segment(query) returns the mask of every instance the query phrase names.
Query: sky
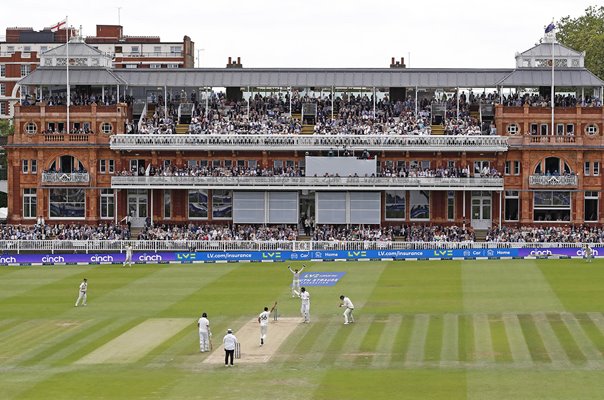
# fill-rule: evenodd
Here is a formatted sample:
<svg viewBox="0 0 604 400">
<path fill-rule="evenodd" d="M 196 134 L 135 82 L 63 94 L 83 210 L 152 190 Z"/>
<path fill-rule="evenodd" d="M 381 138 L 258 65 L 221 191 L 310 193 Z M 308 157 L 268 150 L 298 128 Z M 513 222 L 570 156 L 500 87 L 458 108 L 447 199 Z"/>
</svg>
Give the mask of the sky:
<svg viewBox="0 0 604 400">
<path fill-rule="evenodd" d="M 515 54 L 531 48 L 541 39 L 546 25 L 565 16 L 579 17 L 588 6 L 598 4 L 596 0 L 511 0 L 501 1 L 467 0 L 429 0 L 409 2 L 402 0 L 294 0 L 227 0 L 157 1 L 153 0 L 49 1 L 29 0 L 2 4 L 0 34 L 4 36 L 6 26 L 31 27 L 38 30 L 54 24 L 68 16 L 70 25 L 82 28 L 85 36 L 95 34 L 96 24 L 118 24 L 118 14 L 126 36 L 160 36 L 163 41 L 181 41 L 186 34 L 195 42 L 197 67 L 225 67 L 228 57 L 241 57 L 243 67 L 270 67 L 377 68 L 388 67 L 392 57 L 405 59 L 407 66 L 413 68 L 512 68 L 515 64 Z"/>
</svg>

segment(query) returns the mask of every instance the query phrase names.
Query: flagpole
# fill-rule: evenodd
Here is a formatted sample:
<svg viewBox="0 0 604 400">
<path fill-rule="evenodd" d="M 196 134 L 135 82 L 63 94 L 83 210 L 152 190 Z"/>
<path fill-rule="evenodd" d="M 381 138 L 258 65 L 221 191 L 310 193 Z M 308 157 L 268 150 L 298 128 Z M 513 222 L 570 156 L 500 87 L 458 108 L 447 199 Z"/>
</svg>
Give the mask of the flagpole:
<svg viewBox="0 0 604 400">
<path fill-rule="evenodd" d="M 554 122 L 555 105 L 554 101 L 555 89 L 554 81 L 555 77 L 554 71 L 555 65 L 555 26 L 552 30 L 552 59 L 551 82 L 551 128 L 552 130 L 551 135 L 555 135 L 556 133 Z"/>
<path fill-rule="evenodd" d="M 71 133 L 70 132 L 70 95 L 69 72 L 69 31 L 68 16 L 66 16 L 66 60 L 66 74 L 67 96 L 67 109 L 66 107 L 67 115 L 67 134 Z"/>
</svg>

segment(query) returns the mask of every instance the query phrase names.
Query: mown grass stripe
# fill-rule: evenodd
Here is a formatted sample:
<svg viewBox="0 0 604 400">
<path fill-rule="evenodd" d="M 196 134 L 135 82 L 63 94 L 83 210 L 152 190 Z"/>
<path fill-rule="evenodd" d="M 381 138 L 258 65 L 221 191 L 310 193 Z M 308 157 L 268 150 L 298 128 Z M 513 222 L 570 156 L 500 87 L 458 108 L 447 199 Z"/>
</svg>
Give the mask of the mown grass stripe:
<svg viewBox="0 0 604 400">
<path fill-rule="evenodd" d="M 16 326 L 26 321 L 19 319 L 4 319 L 6 320 L 2 320 L 0 327 L 0 338 L 4 332 L 14 328 Z"/>
<path fill-rule="evenodd" d="M 441 351 L 441 367 L 450 366 L 459 364 L 459 324 L 458 315 L 454 314 L 445 314 L 443 320 L 442 348 Z"/>
<path fill-rule="evenodd" d="M 21 364 L 32 365 L 37 364 L 41 360 L 50 354 L 56 349 L 58 344 L 61 347 L 65 346 L 71 343 L 71 339 L 81 331 L 94 324 L 94 320 L 88 320 L 84 321 L 71 322 L 61 321 L 54 321 L 58 324 L 67 324 L 62 330 L 58 331 L 54 337 L 51 335 L 45 335 L 44 339 L 36 346 L 29 351 L 24 352 L 14 359 Z"/>
<path fill-rule="evenodd" d="M 404 315 L 402 319 L 396 335 L 391 356 L 391 367 L 396 367 L 399 363 L 401 366 L 405 359 L 410 343 L 411 336 L 415 322 L 415 318 L 411 315 Z"/>
<path fill-rule="evenodd" d="M 518 314 L 518 319 L 527 347 L 534 362 L 540 362 L 549 363 L 552 361 L 541 336 L 540 335 L 532 315 L 528 314 Z"/>
<path fill-rule="evenodd" d="M 89 337 L 103 327 L 107 325 L 107 321 L 103 319 L 99 320 L 89 320 L 84 324 L 80 325 L 77 330 L 55 342 L 36 355 L 36 357 L 31 359 L 25 360 L 22 364 L 23 366 L 44 365 L 48 365 L 52 359 L 56 359 L 56 355 L 64 351 L 72 346 L 83 338 L 87 338 Z"/>
<path fill-rule="evenodd" d="M 491 334 L 488 317 L 486 314 L 475 314 L 473 319 L 475 338 L 475 360 L 480 363 L 493 363 L 495 359 L 494 356 Z"/>
<path fill-rule="evenodd" d="M 570 361 L 576 364 L 582 364 L 586 362 L 586 358 L 579 347 L 564 321 L 563 321 L 560 313 L 548 313 L 546 316 L 551 327 L 558 340 L 562 349 L 565 353 Z"/>
<path fill-rule="evenodd" d="M 369 326 L 364 337 L 362 339 L 359 349 L 359 353 L 354 361 L 356 367 L 368 367 L 373 361 L 376 356 L 379 355 L 377 347 L 386 326 L 389 320 L 387 315 L 381 315 L 375 317 Z"/>
<path fill-rule="evenodd" d="M 604 356 L 604 333 L 598 328 L 594 322 L 586 312 L 581 314 L 577 314 L 576 316 L 580 325 L 585 333 L 600 355 L 600 356 Z"/>
<path fill-rule="evenodd" d="M 367 359 L 373 356 L 374 352 L 370 354 L 362 354 L 360 350 L 363 339 L 364 339 L 373 323 L 374 319 L 374 315 L 366 315 L 361 321 L 357 321 L 353 324 L 347 326 L 351 331 L 344 345 L 340 354 L 336 358 L 334 364 L 337 367 L 346 367 L 350 366 L 360 357 L 367 358 L 363 362 L 368 363 Z"/>
<path fill-rule="evenodd" d="M 405 360 L 405 366 L 416 366 L 421 365 L 424 359 L 424 356 L 426 340 L 430 320 L 430 316 L 427 314 L 417 314 L 415 317 L 415 321 L 413 331 L 410 340 L 409 346 Z"/>
<path fill-rule="evenodd" d="M 523 333 L 523 329 L 517 315 L 512 313 L 504 313 L 502 316 L 506 334 L 512 358 L 515 363 L 520 363 L 524 365 L 532 364 L 532 360 L 531 353 L 527 344 L 527 341 Z"/>
<path fill-rule="evenodd" d="M 562 313 L 561 318 L 569 332 L 572 336 L 575 342 L 587 361 L 602 361 L 603 359 L 601 354 L 590 340 L 573 314 L 569 313 Z"/>
<path fill-rule="evenodd" d="M 443 338 L 443 314 L 432 314 L 429 319 L 429 325 L 425 343 L 424 360 L 430 362 L 440 362 L 441 358 Z"/>
<path fill-rule="evenodd" d="M 459 333 L 458 337 L 459 357 L 459 361 L 469 362 L 474 360 L 474 335 L 473 320 L 472 315 L 459 315 Z"/>
<path fill-rule="evenodd" d="M 371 368 L 384 368 L 388 366 L 391 360 L 396 338 L 402 322 L 402 316 L 397 314 L 390 314 L 385 324 L 376 347 L 376 354 L 371 363 Z"/>
<path fill-rule="evenodd" d="M 317 344 L 317 339 L 327 336 L 330 333 L 326 331 L 332 321 L 327 319 L 323 320 L 316 318 L 313 322 L 307 329 L 305 334 L 292 349 L 287 361 L 298 362 L 302 361 L 312 350 L 313 346 Z M 335 327 L 335 323 L 331 325 Z"/>
<path fill-rule="evenodd" d="M 305 365 L 312 367 L 319 365 L 325 354 L 329 349 L 337 335 L 339 335 L 342 324 L 339 320 L 330 319 L 325 322 L 321 321 L 324 325 L 323 329 L 319 330 L 320 335 L 314 335 L 314 330 L 312 335 L 307 335 L 308 339 L 305 338 L 306 344 L 310 346 L 310 349 L 307 354 L 302 355 L 301 362 Z"/>
<path fill-rule="evenodd" d="M 569 358 L 557 337 L 557 336 L 545 313 L 534 313 L 533 318 L 536 327 L 551 361 L 555 364 L 567 366 L 570 362 Z"/>
<path fill-rule="evenodd" d="M 353 330 L 354 324 L 344 325 L 340 322 L 339 323 L 335 322 L 330 323 L 332 334 L 327 346 L 324 351 L 320 359 L 319 364 L 324 365 L 333 365 L 336 359 L 341 353 L 347 339 Z"/>
<path fill-rule="evenodd" d="M 52 322 L 54 321 L 36 320 L 34 324 L 22 324 L 25 326 L 18 326 L 19 329 L 11 331 L 11 335 L 2 335 L 0 346 L 0 363 L 13 363 L 14 357 L 35 346 L 47 338 L 52 337 L 56 332 L 62 329 Z"/>
<path fill-rule="evenodd" d="M 505 324 L 501 314 L 489 315 L 489 326 L 491 334 L 491 340 L 493 348 L 495 362 L 501 363 L 504 362 L 511 362 L 514 360 L 511 352 Z"/>
<path fill-rule="evenodd" d="M 591 319 L 595 325 L 600 331 L 603 335 L 604 333 L 604 317 L 601 313 L 592 312 L 588 313 L 588 315 Z"/>
<path fill-rule="evenodd" d="M 109 323 L 98 331 L 87 337 L 82 337 L 80 341 L 66 349 L 66 355 L 63 351 L 54 355 L 53 365 L 63 365 L 70 364 L 80 359 L 87 354 L 93 351 L 127 331 L 140 324 L 146 318 L 120 318 Z"/>
</svg>

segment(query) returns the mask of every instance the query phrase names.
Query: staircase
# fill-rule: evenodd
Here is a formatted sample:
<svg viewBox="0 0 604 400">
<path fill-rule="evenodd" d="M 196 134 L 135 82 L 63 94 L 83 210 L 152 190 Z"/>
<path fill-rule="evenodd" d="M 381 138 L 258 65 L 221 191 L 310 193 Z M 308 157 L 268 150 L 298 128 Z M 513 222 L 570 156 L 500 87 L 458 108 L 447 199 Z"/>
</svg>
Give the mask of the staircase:
<svg viewBox="0 0 604 400">
<path fill-rule="evenodd" d="M 153 104 L 148 104 L 147 110 L 146 117 L 148 120 L 153 118 L 153 117 L 155 110 L 155 105 Z"/>
<path fill-rule="evenodd" d="M 487 232 L 489 231 L 485 230 L 474 230 L 475 238 L 476 242 L 483 242 L 486 240 Z"/>
<path fill-rule="evenodd" d="M 440 125 L 431 125 L 431 134 L 434 135 L 444 135 L 445 131 L 445 130 L 444 126 Z"/>
<path fill-rule="evenodd" d="M 178 134 L 187 134 L 189 130 L 189 124 L 177 124 L 175 128 L 175 133 Z"/>
<path fill-rule="evenodd" d="M 312 135 L 314 132 L 314 125 L 310 125 L 306 124 L 304 125 L 302 125 L 301 135 L 302 134 Z"/>
</svg>

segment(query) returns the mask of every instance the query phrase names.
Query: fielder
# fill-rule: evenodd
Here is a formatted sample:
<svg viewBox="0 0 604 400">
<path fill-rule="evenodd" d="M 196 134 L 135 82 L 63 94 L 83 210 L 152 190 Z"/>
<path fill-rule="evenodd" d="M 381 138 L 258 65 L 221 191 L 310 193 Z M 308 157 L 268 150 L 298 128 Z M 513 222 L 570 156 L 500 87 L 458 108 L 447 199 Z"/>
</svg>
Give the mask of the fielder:
<svg viewBox="0 0 604 400">
<path fill-rule="evenodd" d="M 85 277 L 79 286 L 79 294 L 77 299 L 75 303 L 75 307 L 79 307 L 78 306 L 81 300 L 82 302 L 82 306 L 86 306 L 87 300 L 87 286 L 88 286 L 86 277 Z"/>
<path fill-rule="evenodd" d="M 128 263 L 128 266 L 132 267 L 132 245 L 128 244 L 127 246 L 126 244 L 126 257 L 122 267 L 125 267 Z"/>
<path fill-rule="evenodd" d="M 292 298 L 295 297 L 299 297 L 300 295 L 300 275 L 306 266 L 303 263 L 303 267 L 300 270 L 296 269 L 292 270 L 291 266 L 288 266 L 288 268 L 293 275 L 292 290 Z"/>
<path fill-rule="evenodd" d="M 198 326 L 200 342 L 200 352 L 210 351 L 211 346 L 210 341 L 212 334 L 210 330 L 210 323 L 207 317 L 207 313 L 203 312 L 201 317 L 198 321 Z"/>
<path fill-rule="evenodd" d="M 594 256 L 593 250 L 589 245 L 585 245 L 584 253 L 584 257 L 587 263 L 591 263 L 593 259 L 593 254 Z"/>
<path fill-rule="evenodd" d="M 267 333 L 270 314 L 275 308 L 277 304 L 277 302 L 276 301 L 273 307 L 272 307 L 270 311 L 269 311 L 268 307 L 264 307 L 264 311 L 260 313 L 258 317 L 258 321 L 260 325 L 260 346 L 262 346 L 263 345 L 266 338 Z"/>
<path fill-rule="evenodd" d="M 305 287 L 302 287 L 300 292 L 301 304 L 301 313 L 304 320 L 302 321 L 305 323 L 310 323 L 310 295 L 308 291 L 306 291 Z"/>
<path fill-rule="evenodd" d="M 340 307 L 344 307 L 346 308 L 343 314 L 345 320 L 344 324 L 354 323 L 354 319 L 353 314 L 354 306 L 350 299 L 347 297 L 341 294 L 340 298 L 341 302 L 339 306 Z"/>
</svg>

